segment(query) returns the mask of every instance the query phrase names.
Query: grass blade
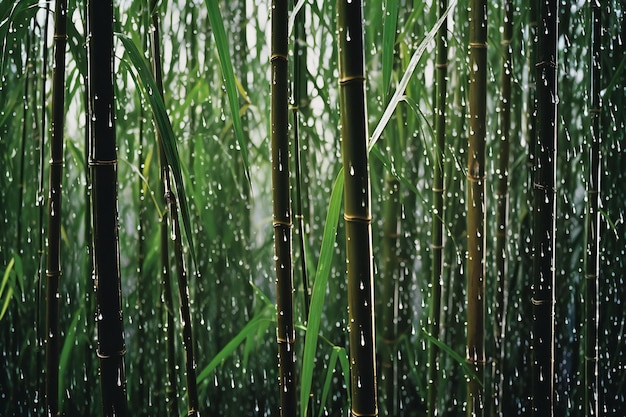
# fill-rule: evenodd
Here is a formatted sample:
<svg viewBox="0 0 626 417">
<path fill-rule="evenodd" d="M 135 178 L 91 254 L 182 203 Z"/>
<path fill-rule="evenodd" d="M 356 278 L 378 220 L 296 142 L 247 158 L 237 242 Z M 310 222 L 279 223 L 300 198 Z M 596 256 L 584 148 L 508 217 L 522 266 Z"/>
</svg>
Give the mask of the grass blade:
<svg viewBox="0 0 626 417">
<path fill-rule="evenodd" d="M 307 325 L 306 339 L 304 349 L 301 379 L 301 391 L 300 395 L 301 407 L 301 415 L 306 416 L 311 389 L 319 329 L 327 284 L 330 274 L 330 269 L 334 252 L 334 243 L 336 238 L 343 191 L 343 169 L 341 169 L 334 183 L 329 204 L 323 235 L 321 248 L 311 298 L 311 303 Z"/>
<path fill-rule="evenodd" d="M 251 183 L 249 169 L 247 150 L 239 109 L 237 89 L 237 84 L 234 73 L 228 43 L 228 39 L 224 28 L 224 24 L 219 7 L 218 2 L 214 0 L 204 0 L 207 6 L 209 19 L 217 48 L 222 71 L 224 78 L 226 90 L 228 96 L 235 134 L 240 150 L 245 173 L 249 185 Z"/>
</svg>

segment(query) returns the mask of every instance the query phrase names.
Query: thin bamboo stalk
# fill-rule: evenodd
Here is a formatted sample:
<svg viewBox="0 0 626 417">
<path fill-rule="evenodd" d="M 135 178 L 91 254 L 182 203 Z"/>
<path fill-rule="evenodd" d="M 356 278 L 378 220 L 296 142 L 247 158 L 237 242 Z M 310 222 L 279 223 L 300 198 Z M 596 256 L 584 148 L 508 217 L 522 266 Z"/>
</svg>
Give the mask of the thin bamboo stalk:
<svg viewBox="0 0 626 417">
<path fill-rule="evenodd" d="M 289 105 L 288 86 L 288 0 L 273 0 L 272 5 L 271 67 L 272 75 L 271 100 L 271 120 L 272 130 L 271 137 L 273 208 L 274 242 L 277 296 L 277 338 L 279 354 L 280 380 L 280 412 L 282 416 L 295 416 L 297 407 L 295 380 L 295 336 L 293 302 L 292 235 L 292 220 L 290 194 L 289 135 L 288 122 Z"/>
<path fill-rule="evenodd" d="M 600 264 L 599 260 L 600 238 L 601 170 L 602 164 L 600 148 L 602 141 L 602 128 L 601 124 L 602 114 L 601 68 L 602 14 L 602 5 L 600 1 L 590 1 L 591 13 L 591 75 L 589 96 L 590 100 L 589 111 L 591 122 L 590 143 L 588 150 L 589 169 L 587 187 L 585 274 L 585 402 L 585 416 L 599 416 L 598 339 L 599 301 L 599 287 Z"/>
<path fill-rule="evenodd" d="M 307 57 L 305 15 L 305 10 L 302 6 L 295 19 L 294 27 L 295 39 L 293 49 L 294 62 L 293 66 L 294 75 L 292 93 L 293 98 L 292 105 L 294 132 L 294 168 L 296 197 L 294 206 L 294 216 L 297 226 L 300 257 L 300 267 L 302 279 L 304 304 L 304 312 L 305 322 L 308 318 L 310 301 L 310 289 L 308 280 L 306 258 L 306 220 L 304 214 L 304 203 L 307 196 L 303 191 L 304 184 L 306 180 L 302 169 L 301 156 L 304 135 L 300 127 L 300 118 L 304 115 L 303 110 L 308 106 L 307 77 L 306 61 Z M 298 1 L 294 0 L 294 8 Z"/>
<path fill-rule="evenodd" d="M 483 416 L 485 401 L 482 385 L 484 380 L 485 358 L 485 244 L 486 240 L 485 179 L 485 146 L 486 130 L 487 48 L 487 2 L 483 0 L 472 0 L 469 13 L 469 128 L 468 151 L 467 192 L 467 228 L 468 232 L 467 291 L 467 361 L 478 377 L 470 378 L 467 385 L 467 413 L 471 416 Z"/>
<path fill-rule="evenodd" d="M 492 415 L 502 415 L 503 387 L 504 380 L 503 369 L 505 358 L 504 342 L 506 329 L 506 299 L 508 276 L 507 225 L 508 207 L 508 181 L 509 159 L 509 147 L 511 132 L 511 96 L 512 62 L 512 50 L 511 43 L 513 31 L 513 5 L 512 0 L 503 0 L 503 29 L 501 41 L 502 47 L 502 59 L 501 84 L 499 110 L 499 139 L 496 200 L 496 220 L 495 245 L 496 273 L 494 311 L 494 352 L 492 366 L 493 376 L 492 381 L 493 391 L 491 407 L 494 407 Z"/>
<path fill-rule="evenodd" d="M 535 142 L 535 153 L 533 187 L 534 192 L 533 217 L 533 282 L 532 295 L 533 317 L 533 380 L 532 415 L 545 417 L 554 415 L 554 316 L 555 294 L 555 269 L 556 189 L 557 109 L 558 6 L 558 0 L 540 0 L 538 9 L 539 25 L 537 33 L 536 94 L 537 128 Z"/>
<path fill-rule="evenodd" d="M 196 376 L 195 349 L 192 328 L 187 275 L 182 245 L 182 235 L 179 222 L 177 202 L 172 189 L 169 168 L 166 158 L 163 140 L 157 130 L 157 141 L 159 148 L 159 155 L 162 189 L 164 199 L 171 221 L 171 236 L 174 248 L 174 261 L 176 268 L 182 327 L 183 346 L 185 353 L 185 372 L 187 391 L 187 416 L 199 416 L 199 403 Z M 156 0 L 151 2 L 152 18 L 152 36 L 151 41 L 152 47 L 153 69 L 159 94 L 163 97 L 163 83 L 160 47 L 160 26 Z M 175 383 L 175 370 L 173 336 L 171 332 L 165 345 L 168 352 L 168 384 L 170 388 L 167 400 L 169 413 L 177 414 Z M 169 271 L 163 271 L 164 299 L 168 328 L 173 329 L 173 306 L 169 276 Z M 165 263 L 169 256 L 167 232 L 167 215 L 164 215 L 161 222 L 161 260 Z M 164 270 L 167 265 L 163 265 Z"/>
<path fill-rule="evenodd" d="M 91 169 L 92 189 L 93 244 L 94 272 L 96 288 L 97 312 L 98 356 L 100 360 L 100 373 L 103 415 L 107 417 L 124 417 L 128 414 L 124 357 L 126 352 L 123 325 L 119 248 L 117 194 L 117 159 L 114 105 L 113 54 L 113 1 L 89 1 L 87 7 L 87 40 L 90 98 L 89 102 L 90 122 L 90 130 L 89 165 Z"/>
<path fill-rule="evenodd" d="M 344 215 L 346 234 L 348 289 L 348 302 L 350 329 L 349 339 L 351 382 L 351 412 L 353 416 L 378 416 L 377 401 L 373 277 L 370 179 L 367 146 L 367 112 L 365 96 L 365 74 L 363 16 L 363 6 L 360 0 L 338 0 L 339 88 L 342 146 L 342 158 L 344 177 Z"/>
<path fill-rule="evenodd" d="M 439 339 L 443 274 L 443 255 L 444 243 L 443 239 L 444 199 L 444 156 L 446 133 L 447 69 L 448 65 L 447 52 L 447 20 L 438 29 L 436 40 L 436 87 L 435 110 L 435 124 L 436 142 L 433 148 L 434 160 L 432 194 L 433 198 L 432 219 L 431 249 L 432 257 L 430 306 L 429 315 L 429 332 L 435 338 Z M 427 403 L 429 417 L 438 415 L 437 404 L 438 392 L 437 388 L 438 364 L 438 347 L 432 342 L 428 350 Z M 439 0 L 438 5 L 439 17 L 444 14 L 448 6 L 447 0 Z"/>
<path fill-rule="evenodd" d="M 47 325 L 46 340 L 46 415 L 55 416 L 60 414 L 59 405 L 59 389 L 58 385 L 59 375 L 60 338 L 59 321 L 59 284 L 61 277 L 61 244 L 62 190 L 64 139 L 63 135 L 65 116 L 65 52 L 67 40 L 66 20 L 67 12 L 67 0 L 56 0 L 55 5 L 54 44 L 54 60 L 52 100 L 53 117 L 52 122 L 52 135 L 50 141 L 50 160 L 49 181 L 47 255 L 46 271 L 47 281 L 46 314 Z"/>
<path fill-rule="evenodd" d="M 169 221 L 171 213 L 167 208 L 163 212 L 159 222 L 161 273 L 161 297 L 163 304 L 162 318 L 164 327 L 163 332 L 165 339 L 165 359 L 166 363 L 165 400 L 167 415 L 171 417 L 178 415 L 176 355 L 175 344 L 175 332 L 174 307 L 171 284 L 171 273 L 169 244 L 170 238 Z M 150 40 L 154 78 L 160 93 L 163 97 L 162 71 L 160 45 L 160 26 L 156 0 L 152 0 L 150 4 L 151 17 Z M 173 198 L 172 194 L 167 161 L 159 132 L 156 131 L 160 174 L 159 191 L 163 198 L 164 204 L 168 205 L 168 198 Z"/>
</svg>

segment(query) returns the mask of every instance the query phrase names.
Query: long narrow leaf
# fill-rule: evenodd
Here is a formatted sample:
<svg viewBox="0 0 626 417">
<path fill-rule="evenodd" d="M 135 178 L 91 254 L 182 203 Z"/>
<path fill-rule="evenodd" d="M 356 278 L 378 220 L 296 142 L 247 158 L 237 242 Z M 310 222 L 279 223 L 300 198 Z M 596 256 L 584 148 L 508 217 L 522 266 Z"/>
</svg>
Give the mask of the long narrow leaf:
<svg viewBox="0 0 626 417">
<path fill-rule="evenodd" d="M 122 34 L 117 34 L 117 36 L 122 42 L 126 52 L 139 78 L 145 97 L 149 103 L 154 114 L 158 130 L 162 138 L 167 160 L 173 174 L 179 206 L 181 210 L 181 215 L 186 236 L 190 249 L 193 262 L 197 265 L 191 229 L 190 212 L 186 196 L 182 174 L 181 161 L 176 144 L 176 140 L 171 123 L 170 119 L 166 111 L 163 100 L 160 95 L 149 65 L 142 55 L 137 47 L 131 39 Z M 131 70 L 131 75 L 135 78 L 133 74 Z"/>
<path fill-rule="evenodd" d="M 246 178 L 250 185 L 249 165 L 247 151 L 247 146 L 244 135 L 243 128 L 239 111 L 239 104 L 237 90 L 237 84 L 234 73 L 229 48 L 229 44 L 224 27 L 224 24 L 219 7 L 218 2 L 214 0 L 206 0 L 208 15 L 218 52 L 219 58 L 228 98 L 236 137 L 242 157 Z"/>
<path fill-rule="evenodd" d="M 452 0 L 445 12 L 439 19 L 423 40 L 415 51 L 398 86 L 386 108 L 371 137 L 368 146 L 370 150 L 373 147 L 380 137 L 383 131 L 390 119 L 398 104 L 402 99 L 405 90 L 415 70 L 420 59 L 427 47 L 434 38 L 439 28 L 450 13 L 456 4 L 458 0 Z"/>
<path fill-rule="evenodd" d="M 326 290 L 326 286 L 329 278 L 331 265 L 334 252 L 334 243 L 336 238 L 343 191 L 343 168 L 335 180 L 332 191 L 325 224 L 320 253 L 312 294 L 307 327 L 307 331 L 303 359 L 300 400 L 301 400 L 301 415 L 306 416 L 311 389 L 319 329 Z"/>
</svg>

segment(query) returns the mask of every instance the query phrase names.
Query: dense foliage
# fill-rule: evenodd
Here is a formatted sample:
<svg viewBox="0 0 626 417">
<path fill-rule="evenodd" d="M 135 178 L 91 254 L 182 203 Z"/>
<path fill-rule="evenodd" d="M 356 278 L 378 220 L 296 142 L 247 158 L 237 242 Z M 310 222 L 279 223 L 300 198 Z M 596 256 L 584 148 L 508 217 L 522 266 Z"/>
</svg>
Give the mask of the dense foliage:
<svg viewBox="0 0 626 417">
<path fill-rule="evenodd" d="M 134 416 L 181 415 L 186 403 L 185 359 L 178 287 L 162 277 L 163 255 L 171 261 L 172 278 L 177 272 L 174 251 L 161 253 L 161 221 L 170 210 L 162 194 L 157 129 L 169 146 L 167 154 L 181 215 L 181 228 L 169 230 L 170 239 L 183 238 L 201 415 L 277 415 L 279 404 L 276 329 L 277 316 L 273 233 L 270 97 L 270 2 L 180 0 L 155 2 L 160 21 L 160 49 L 164 95 L 161 101 L 150 71 L 154 48 L 152 1 L 114 1 L 114 66 L 120 261 L 128 406 Z M 367 119 L 370 135 L 371 204 L 379 402 L 380 415 L 425 416 L 429 384 L 437 384 L 434 401 L 441 415 L 464 415 L 467 400 L 465 380 L 477 378 L 466 361 L 467 287 L 467 166 L 469 121 L 469 15 L 466 5 L 449 1 L 447 48 L 436 48 L 436 21 L 446 8 L 434 1 L 384 0 L 364 3 L 364 35 Z M 556 176 L 554 414 L 580 417 L 587 411 L 585 335 L 597 335 L 597 398 L 600 415 L 623 416 L 626 408 L 625 209 L 626 56 L 623 0 L 594 1 L 600 27 L 592 29 L 592 4 L 580 1 L 559 2 Z M 346 415 L 350 406 L 348 289 L 342 199 L 337 22 L 335 1 L 306 1 L 289 23 L 290 139 L 295 343 L 297 399 L 313 415 Z M 0 416 L 36 416 L 44 413 L 48 228 L 52 97 L 54 4 L 35 0 L 0 1 Z M 525 1 L 488 2 L 485 149 L 485 333 L 484 414 L 527 415 L 531 409 L 533 228 L 534 101 L 536 9 Z M 84 0 L 68 0 L 65 72 L 65 126 L 58 304 L 59 353 L 58 402 L 62 415 L 97 415 L 102 411 L 96 342 L 97 315 L 93 280 L 87 102 L 88 74 Z M 447 64 L 444 149 L 436 148 L 437 62 Z M 598 247 L 597 330 L 585 332 L 585 323 L 593 323 L 585 277 L 590 275 L 586 249 Z M 598 245 L 587 245 L 587 206 L 599 212 Z M 430 335 L 431 293 L 441 298 L 437 337 Z M 431 292 L 434 249 L 441 257 L 440 291 Z M 443 220 L 443 248 L 432 247 L 433 217 Z M 434 164 L 442 164 L 442 208 L 433 189 Z M 428 373 L 430 346 L 437 346 L 436 373 Z M 500 201 L 508 202 L 505 230 L 496 211 Z M 600 56 L 592 78 L 592 50 Z M 436 50 L 447 50 L 447 60 L 437 60 Z M 598 162 L 600 179 L 590 176 Z M 598 205 L 586 204 L 598 195 Z"/>
</svg>

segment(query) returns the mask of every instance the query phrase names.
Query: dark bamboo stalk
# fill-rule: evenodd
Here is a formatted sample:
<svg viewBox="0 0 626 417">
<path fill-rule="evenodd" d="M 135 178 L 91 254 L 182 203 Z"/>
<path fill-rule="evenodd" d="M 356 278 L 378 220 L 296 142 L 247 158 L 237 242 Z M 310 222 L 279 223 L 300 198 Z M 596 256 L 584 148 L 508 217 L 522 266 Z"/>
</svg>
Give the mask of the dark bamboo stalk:
<svg viewBox="0 0 626 417">
<path fill-rule="evenodd" d="M 585 416 L 599 416 L 598 342 L 599 298 L 599 288 L 600 210 L 601 198 L 600 194 L 601 184 L 601 155 L 600 148 L 602 141 L 602 128 L 601 124 L 602 112 L 601 73 L 602 10 L 601 1 L 590 1 L 591 13 L 591 75 L 589 96 L 590 100 L 589 112 L 591 120 L 590 143 L 588 147 L 588 166 L 586 230 L 585 277 L 585 382 Z"/>
<path fill-rule="evenodd" d="M 433 149 L 434 160 L 432 194 L 433 198 L 432 215 L 431 253 L 432 259 L 430 304 L 429 317 L 429 332 L 435 338 L 439 338 L 440 328 L 441 304 L 443 273 L 443 256 L 444 182 L 444 158 L 446 131 L 447 71 L 448 64 L 447 55 L 447 20 L 440 27 L 436 36 L 436 46 L 437 50 L 436 63 L 435 131 L 436 135 L 436 143 Z M 438 369 L 438 347 L 432 342 L 429 347 L 428 356 L 427 396 L 428 415 L 432 417 L 438 415 L 437 404 L 438 393 L 437 389 Z M 438 12 L 441 17 L 449 6 L 447 0 L 439 0 L 438 5 Z"/>
<path fill-rule="evenodd" d="M 533 187 L 534 192 L 533 235 L 533 282 L 532 295 L 533 317 L 533 381 L 532 412 L 534 416 L 548 417 L 554 416 L 554 315 L 555 293 L 555 269 L 556 189 L 557 104 L 558 4 L 558 0 L 540 0 L 538 9 L 539 25 L 537 32 L 536 94 L 537 126 L 535 142 L 535 153 Z"/>
<path fill-rule="evenodd" d="M 293 279 L 291 237 L 292 222 L 290 194 L 290 168 L 289 157 L 288 106 L 289 102 L 288 89 L 288 0 L 273 0 L 272 5 L 272 17 L 271 65 L 272 77 L 271 100 L 271 121 L 272 129 L 271 140 L 274 238 L 277 297 L 277 336 L 279 355 L 280 379 L 280 412 L 282 416 L 295 416 L 297 406 L 295 380 L 295 336 L 293 302 Z"/>
<path fill-rule="evenodd" d="M 47 283 L 46 312 L 47 327 L 46 338 L 46 416 L 56 416 L 60 414 L 58 401 L 59 395 L 58 389 L 60 344 L 59 317 L 59 284 L 61 276 L 61 244 L 62 190 L 64 139 L 63 135 L 65 115 L 65 51 L 67 40 L 66 22 L 67 10 L 67 0 L 56 0 L 55 7 L 54 42 L 54 59 L 52 101 L 53 118 L 52 123 L 52 134 L 50 142 L 49 199 L 48 204 L 48 245 L 46 269 Z"/>
<path fill-rule="evenodd" d="M 485 403 L 484 390 L 481 386 L 484 380 L 485 358 L 485 250 L 486 234 L 485 185 L 485 149 L 486 127 L 487 51 L 487 2 L 483 0 L 472 0 L 470 6 L 469 65 L 469 123 L 467 189 L 468 258 L 467 271 L 467 361 L 478 377 L 468 379 L 467 412 L 469 416 L 483 416 Z"/>
<path fill-rule="evenodd" d="M 502 415 L 503 385 L 503 366 L 505 359 L 504 341 L 506 329 L 506 298 L 508 274 L 507 230 L 508 200 L 509 147 L 511 132 L 511 101 L 512 53 L 511 42 L 513 31 L 513 7 L 512 0 L 503 0 L 502 60 L 500 100 L 499 107 L 499 138 L 496 201 L 496 222 L 495 245 L 496 273 L 494 311 L 494 346 L 492 387 L 494 391 L 491 406 L 494 407 L 492 415 Z"/>
<path fill-rule="evenodd" d="M 187 273 L 184 261 L 181 232 L 178 214 L 177 202 L 172 190 L 169 169 L 169 165 L 166 160 L 163 139 L 157 131 L 157 140 L 159 147 L 159 160 L 161 164 L 161 178 L 163 195 L 171 221 L 171 238 L 173 242 L 179 296 L 182 333 L 185 356 L 185 372 L 187 391 L 187 416 L 199 416 L 199 403 L 196 376 L 195 348 L 192 330 L 192 322 L 190 310 Z M 162 70 L 160 50 L 160 27 L 156 0 L 151 3 L 153 29 L 151 42 L 152 46 L 153 68 L 159 93 L 163 98 Z M 168 380 L 169 390 L 167 399 L 169 413 L 177 413 L 175 385 L 175 370 L 173 336 L 171 331 L 165 346 L 168 352 Z M 173 329 L 173 304 L 169 279 L 169 271 L 163 271 L 164 302 L 166 311 L 168 328 Z M 161 222 L 161 255 L 164 270 L 169 268 L 167 260 L 169 256 L 167 232 L 167 216 L 165 213 Z"/>
<path fill-rule="evenodd" d="M 113 1 L 89 1 L 87 19 L 87 39 L 90 103 L 90 134 L 89 165 L 91 169 L 92 191 L 93 245 L 94 272 L 96 287 L 98 347 L 97 351 L 100 362 L 100 373 L 103 413 L 105 417 L 125 417 L 127 413 L 126 382 L 124 356 L 126 351 L 123 324 L 119 248 L 117 196 L 117 159 L 114 109 L 113 50 Z"/>
<path fill-rule="evenodd" d="M 306 222 L 304 214 L 304 202 L 307 195 L 302 191 L 306 180 L 303 176 L 301 159 L 302 143 L 304 136 L 300 128 L 300 116 L 304 116 L 303 111 L 308 105 L 306 62 L 307 58 L 305 16 L 304 6 L 298 11 L 294 25 L 295 39 L 293 48 L 294 62 L 294 76 L 292 92 L 293 100 L 292 107 L 294 131 L 294 168 L 296 194 L 294 216 L 297 226 L 300 257 L 300 266 L 302 279 L 304 303 L 304 312 L 305 322 L 308 318 L 310 299 L 310 291 L 307 272 L 306 255 Z M 299 1 L 294 0 L 294 6 Z"/>
<path fill-rule="evenodd" d="M 161 272 L 161 298 L 163 305 L 163 320 L 165 343 L 165 368 L 166 372 L 165 393 L 166 412 L 169 417 L 178 416 L 177 383 L 176 357 L 175 346 L 175 330 L 174 307 L 172 292 L 169 243 L 170 239 L 169 221 L 171 213 L 168 204 L 168 199 L 173 199 L 171 188 L 168 165 L 164 149 L 161 143 L 162 139 L 157 131 L 157 141 L 160 177 L 159 190 L 166 206 L 159 223 Z M 163 97 L 162 71 L 160 45 L 160 26 L 156 0 L 150 1 L 151 20 L 150 41 L 154 78 L 160 93 Z"/>
<path fill-rule="evenodd" d="M 342 158 L 344 177 L 344 213 L 346 237 L 348 288 L 348 304 L 350 320 L 349 346 L 351 370 L 351 416 L 378 416 L 377 401 L 373 277 L 370 179 L 367 146 L 368 135 L 367 128 L 367 112 L 365 96 L 365 74 L 363 16 L 363 6 L 361 0 L 338 0 L 339 87 L 342 146 Z"/>
</svg>

